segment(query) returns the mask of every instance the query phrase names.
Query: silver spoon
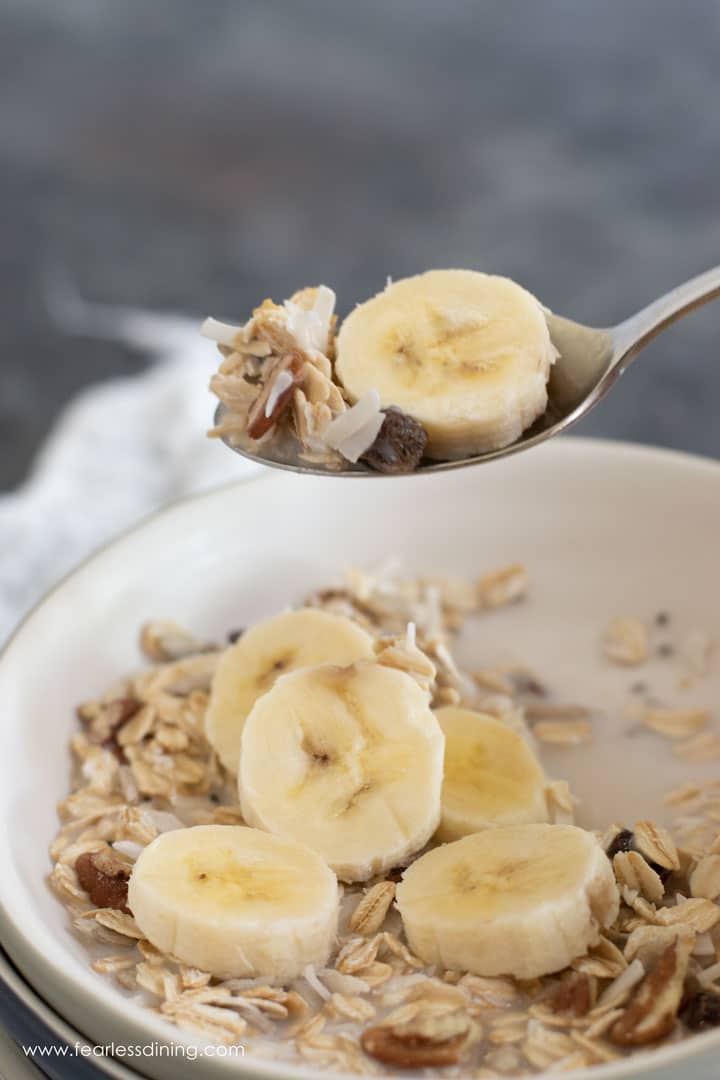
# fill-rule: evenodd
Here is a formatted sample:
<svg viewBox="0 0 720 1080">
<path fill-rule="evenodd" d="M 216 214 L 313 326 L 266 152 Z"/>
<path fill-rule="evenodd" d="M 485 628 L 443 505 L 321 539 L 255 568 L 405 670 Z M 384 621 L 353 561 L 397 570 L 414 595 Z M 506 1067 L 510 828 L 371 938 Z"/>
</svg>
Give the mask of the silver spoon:
<svg viewBox="0 0 720 1080">
<path fill-rule="evenodd" d="M 603 397 L 644 347 L 667 327 L 694 309 L 720 296 L 720 265 L 677 287 L 617 325 L 606 329 L 591 328 L 554 314 L 548 314 L 548 324 L 552 341 L 559 353 L 549 380 L 547 410 L 517 441 L 506 447 L 459 460 L 423 463 L 412 474 L 437 472 L 485 463 L 531 448 L 565 431 L 589 412 Z M 233 445 L 225 438 L 226 445 L 240 455 L 266 465 L 296 472 L 337 476 L 386 476 L 361 464 L 347 463 L 341 468 L 305 461 L 300 456 L 300 448 L 294 440 L 263 447 L 257 454 L 245 446 Z M 221 404 L 216 413 L 216 424 L 221 420 L 224 409 Z"/>
</svg>

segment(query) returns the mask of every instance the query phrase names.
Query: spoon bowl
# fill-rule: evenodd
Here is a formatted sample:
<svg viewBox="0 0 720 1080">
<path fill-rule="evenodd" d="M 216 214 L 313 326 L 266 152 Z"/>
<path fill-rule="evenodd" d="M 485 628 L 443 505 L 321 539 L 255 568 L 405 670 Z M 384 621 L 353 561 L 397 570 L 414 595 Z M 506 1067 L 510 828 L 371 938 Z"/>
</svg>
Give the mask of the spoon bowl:
<svg viewBox="0 0 720 1080">
<path fill-rule="evenodd" d="M 545 412 L 514 443 L 498 449 L 456 460 L 438 461 L 424 460 L 412 474 L 392 474 L 402 476 L 438 472 L 487 463 L 531 448 L 565 431 L 583 417 L 601 400 L 643 348 L 667 327 L 694 309 L 720 296 L 720 265 L 679 286 L 622 322 L 610 328 L 592 328 L 552 313 L 546 314 L 550 336 L 558 353 L 548 384 L 548 403 Z M 235 453 L 261 464 L 290 471 L 339 477 L 356 477 L 387 476 L 361 463 L 346 462 L 339 466 L 306 460 L 298 443 L 290 435 L 254 450 L 248 446 L 232 443 L 227 437 L 222 440 Z M 215 414 L 216 425 L 221 422 L 226 407 L 221 404 Z"/>
</svg>

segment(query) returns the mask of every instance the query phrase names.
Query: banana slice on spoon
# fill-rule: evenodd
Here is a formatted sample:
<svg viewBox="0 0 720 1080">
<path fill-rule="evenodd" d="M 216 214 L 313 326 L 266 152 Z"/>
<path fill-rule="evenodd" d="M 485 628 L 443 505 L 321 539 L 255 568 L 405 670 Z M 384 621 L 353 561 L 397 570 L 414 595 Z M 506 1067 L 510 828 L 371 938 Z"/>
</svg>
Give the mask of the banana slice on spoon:
<svg viewBox="0 0 720 1080">
<path fill-rule="evenodd" d="M 544 312 L 535 297 L 510 279 L 468 270 L 434 270 L 390 284 L 383 292 L 355 308 L 342 324 L 337 343 L 336 373 L 351 401 L 357 401 L 373 389 L 379 394 L 381 407 L 397 406 L 420 422 L 428 433 L 427 456 L 437 460 L 458 459 L 504 447 L 515 441 L 547 408 L 547 382 L 557 353 L 552 344 Z"/>
</svg>

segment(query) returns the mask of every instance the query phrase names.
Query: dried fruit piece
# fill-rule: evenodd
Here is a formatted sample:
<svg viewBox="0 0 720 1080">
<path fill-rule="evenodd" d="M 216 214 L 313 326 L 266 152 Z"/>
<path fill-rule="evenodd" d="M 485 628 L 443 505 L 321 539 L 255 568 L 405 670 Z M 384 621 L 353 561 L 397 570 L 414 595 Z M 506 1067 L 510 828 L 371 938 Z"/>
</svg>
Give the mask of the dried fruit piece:
<svg viewBox="0 0 720 1080">
<path fill-rule="evenodd" d="M 692 1030 L 697 1031 L 707 1030 L 720 1025 L 720 995 L 714 992 L 702 991 L 695 995 L 682 1010 L 680 1016 L 685 1025 Z"/>
<path fill-rule="evenodd" d="M 365 1030 L 360 1039 L 363 1050 L 378 1061 L 402 1068 L 438 1067 L 456 1064 L 459 1060 L 461 1051 L 469 1036 L 471 1024 L 468 1018 L 458 1012 L 443 1016 L 418 1016 L 405 1022 L 388 1026 L 377 1025 Z"/>
<path fill-rule="evenodd" d="M 634 849 L 634 836 L 631 830 L 624 829 L 617 833 L 606 850 L 607 857 L 612 861 L 615 855 L 621 852 L 628 852 Z"/>
<path fill-rule="evenodd" d="M 129 914 L 130 910 L 127 905 L 128 883 L 130 874 L 128 864 L 109 848 L 100 851 L 83 853 L 76 859 L 75 868 L 79 883 L 88 894 L 93 904 L 99 908 L 113 908 Z"/>
<path fill-rule="evenodd" d="M 638 822 L 635 831 L 623 829 L 616 833 L 605 852 L 612 862 L 618 853 L 638 852 L 664 885 L 673 871 L 679 868 L 679 862 L 675 846 L 667 831 L 648 822 Z"/>
<path fill-rule="evenodd" d="M 665 949 L 638 987 L 623 1015 L 613 1024 L 609 1034 L 611 1041 L 617 1045 L 625 1047 L 643 1045 L 658 1041 L 673 1030 L 682 997 L 684 980 L 687 969 L 691 946 L 689 940 L 679 938 Z"/>
<path fill-rule="evenodd" d="M 383 410 L 385 417 L 376 439 L 366 452 L 361 456 L 361 460 L 374 469 L 387 474 L 409 472 L 417 468 L 424 454 L 429 439 L 426 430 L 415 418 L 393 406 Z"/>
</svg>

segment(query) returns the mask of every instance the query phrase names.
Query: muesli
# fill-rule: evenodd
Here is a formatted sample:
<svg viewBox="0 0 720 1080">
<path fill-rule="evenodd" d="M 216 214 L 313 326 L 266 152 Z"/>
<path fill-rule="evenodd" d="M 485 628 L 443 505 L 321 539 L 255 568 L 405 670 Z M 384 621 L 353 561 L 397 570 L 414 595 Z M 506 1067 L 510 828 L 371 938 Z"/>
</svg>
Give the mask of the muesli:
<svg viewBox="0 0 720 1080">
<path fill-rule="evenodd" d="M 435 270 L 387 284 L 385 290 L 355 308 L 337 328 L 334 292 L 326 286 L 302 289 L 280 305 L 266 298 L 244 325 L 236 326 L 208 318 L 201 332 L 216 342 L 223 358 L 210 386 L 223 405 L 221 418 L 210 434 L 273 460 L 292 459 L 294 450 L 303 459 L 333 468 L 355 466 L 387 473 L 411 472 L 425 459 L 445 462 L 509 446 L 544 413 L 548 402 L 547 384 L 557 353 L 550 339 L 545 310 L 529 292 L 507 278 L 466 270 Z"/>
<path fill-rule="evenodd" d="M 452 642 L 466 620 L 522 600 L 529 581 L 524 567 L 511 565 L 472 581 L 430 577 L 413 579 L 349 570 L 342 584 L 313 593 L 300 607 L 231 636 L 229 646 L 200 641 L 172 622 L 146 623 L 139 638 L 149 666 L 77 708 L 81 726 L 70 742 L 76 767 L 72 791 L 59 807 L 61 827 L 51 847 L 51 885 L 66 907 L 74 930 L 87 941 L 90 964 L 170 1022 L 200 1039 L 243 1044 L 251 1055 L 309 1062 L 320 1068 L 373 1074 L 388 1069 L 461 1069 L 464 1076 L 487 1078 L 598 1065 L 720 1024 L 720 782 L 690 783 L 666 796 L 678 819 L 673 833 L 650 820 L 610 825 L 601 836 L 572 826 L 574 798 L 565 781 L 548 778 L 537 757 L 537 738 L 569 743 L 592 738 L 592 715 L 582 706 L 555 700 L 544 678 L 527 668 L 460 668 L 453 659 Z M 685 742 L 707 735 L 694 714 L 663 721 L 649 713 L 656 736 Z M 245 932 L 244 911 L 266 918 L 268 934 Z M 615 632 L 610 660 L 625 665 L 638 648 L 619 649 Z M 378 731 L 373 718 L 384 710 L 401 716 Z M 295 743 L 286 716 L 294 707 L 300 720 Z M 406 816 L 394 831 L 388 809 Z"/>
</svg>

